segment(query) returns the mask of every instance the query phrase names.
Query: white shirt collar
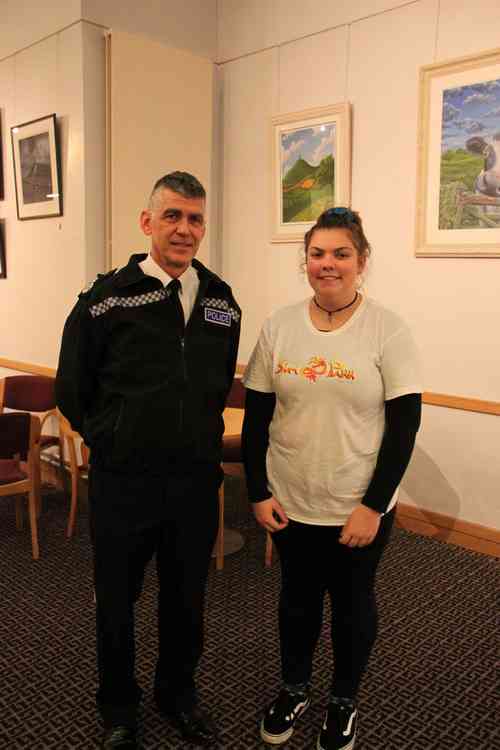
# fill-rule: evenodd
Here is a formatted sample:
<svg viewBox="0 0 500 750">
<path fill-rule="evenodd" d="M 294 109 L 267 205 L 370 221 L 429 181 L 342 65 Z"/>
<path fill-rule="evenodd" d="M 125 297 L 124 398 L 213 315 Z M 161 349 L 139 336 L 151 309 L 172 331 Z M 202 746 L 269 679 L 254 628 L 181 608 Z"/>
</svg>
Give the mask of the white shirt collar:
<svg viewBox="0 0 500 750">
<path fill-rule="evenodd" d="M 173 278 L 168 273 L 163 270 L 150 254 L 139 265 L 142 270 L 146 275 L 154 277 L 160 280 L 165 287 Z M 178 277 L 181 284 L 180 294 L 186 294 L 191 292 L 198 288 L 199 281 L 197 272 L 190 263 L 186 270 Z"/>
</svg>

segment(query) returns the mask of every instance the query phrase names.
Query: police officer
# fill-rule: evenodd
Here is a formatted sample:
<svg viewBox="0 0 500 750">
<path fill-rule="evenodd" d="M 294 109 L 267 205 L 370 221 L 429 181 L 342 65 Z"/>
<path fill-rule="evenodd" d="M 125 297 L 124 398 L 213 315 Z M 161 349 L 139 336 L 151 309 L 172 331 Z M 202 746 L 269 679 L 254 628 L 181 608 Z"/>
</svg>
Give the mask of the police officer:
<svg viewBox="0 0 500 750">
<path fill-rule="evenodd" d="M 224 404 L 234 376 L 240 329 L 240 310 L 228 285 L 194 258 L 205 233 L 205 190 L 196 178 L 184 172 L 173 172 L 156 181 L 148 206 L 140 215 L 141 230 L 151 239 L 151 253 L 132 255 L 126 267 L 99 277 L 89 290 L 83 291 L 65 324 L 56 383 L 58 406 L 91 448 L 89 495 L 91 537 L 93 546 L 99 681 L 96 701 L 105 727 L 102 748 L 137 749 L 136 729 L 141 690 L 134 675 L 134 604 L 140 595 L 146 564 L 155 556 L 159 588 L 158 607 L 159 651 L 154 682 L 154 693 L 157 709 L 189 739 L 207 747 L 216 743 L 217 732 L 208 714 L 198 704 L 194 675 L 203 647 L 203 617 L 205 585 L 218 526 L 218 490 L 222 476 L 220 467 Z"/>
</svg>

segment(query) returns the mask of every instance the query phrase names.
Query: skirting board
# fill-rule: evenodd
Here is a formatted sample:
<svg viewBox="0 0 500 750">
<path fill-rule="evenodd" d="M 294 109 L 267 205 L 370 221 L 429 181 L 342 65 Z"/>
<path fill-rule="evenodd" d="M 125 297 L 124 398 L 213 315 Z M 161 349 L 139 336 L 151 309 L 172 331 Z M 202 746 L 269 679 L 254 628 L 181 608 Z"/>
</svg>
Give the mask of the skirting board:
<svg viewBox="0 0 500 750">
<path fill-rule="evenodd" d="M 403 503 L 398 503 L 396 514 L 397 524 L 402 528 L 425 536 L 429 536 L 445 542 L 455 544 L 473 551 L 500 558 L 500 531 L 431 511 L 425 510 Z"/>
</svg>

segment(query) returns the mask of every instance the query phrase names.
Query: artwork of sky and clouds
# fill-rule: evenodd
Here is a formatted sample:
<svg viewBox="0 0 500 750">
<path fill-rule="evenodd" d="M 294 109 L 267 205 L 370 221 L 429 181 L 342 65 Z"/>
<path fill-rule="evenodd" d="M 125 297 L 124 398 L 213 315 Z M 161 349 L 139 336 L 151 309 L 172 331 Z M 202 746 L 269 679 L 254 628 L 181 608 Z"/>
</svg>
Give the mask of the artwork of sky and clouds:
<svg viewBox="0 0 500 750">
<path fill-rule="evenodd" d="M 441 162 L 439 228 L 494 228 L 497 214 L 494 206 L 477 206 L 461 215 L 457 221 L 456 206 L 457 193 L 464 196 L 485 196 L 485 202 L 500 196 L 500 78 L 443 90 L 442 106 Z"/>
<path fill-rule="evenodd" d="M 327 123 L 312 127 L 300 128 L 280 133 L 280 153 L 282 192 L 282 223 L 314 221 L 325 208 L 334 205 L 335 152 L 336 132 L 336 123 Z"/>
</svg>

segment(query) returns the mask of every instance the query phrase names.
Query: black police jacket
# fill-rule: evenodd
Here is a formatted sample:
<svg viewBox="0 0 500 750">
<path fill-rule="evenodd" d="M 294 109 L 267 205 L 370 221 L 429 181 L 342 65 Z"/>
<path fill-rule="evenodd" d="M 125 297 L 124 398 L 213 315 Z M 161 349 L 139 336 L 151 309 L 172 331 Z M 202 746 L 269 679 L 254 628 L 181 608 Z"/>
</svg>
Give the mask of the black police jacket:
<svg viewBox="0 0 500 750">
<path fill-rule="evenodd" d="M 92 461 L 120 470 L 154 469 L 169 461 L 220 462 L 223 428 L 222 412 L 234 375 L 239 341 L 241 312 L 228 285 L 195 259 L 192 263 L 201 281 L 193 310 L 183 335 L 176 324 L 175 310 L 160 280 L 144 274 L 139 264 L 147 255 L 132 255 L 125 268 L 99 276 L 90 289 L 83 291 L 65 323 L 56 380 L 56 396 L 59 409 L 82 436 L 92 452 Z"/>
</svg>

